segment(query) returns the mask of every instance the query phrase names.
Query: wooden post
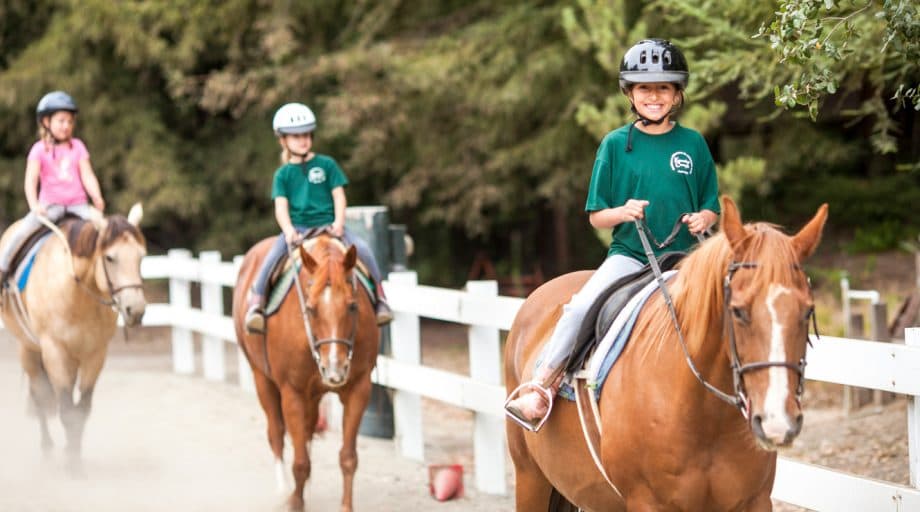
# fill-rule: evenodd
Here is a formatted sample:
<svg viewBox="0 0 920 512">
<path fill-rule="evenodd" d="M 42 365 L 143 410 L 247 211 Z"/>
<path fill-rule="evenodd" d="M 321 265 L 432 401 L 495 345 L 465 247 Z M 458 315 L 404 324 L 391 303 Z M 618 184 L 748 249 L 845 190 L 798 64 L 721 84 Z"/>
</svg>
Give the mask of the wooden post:
<svg viewBox="0 0 920 512">
<path fill-rule="evenodd" d="M 237 357 L 238 379 L 240 387 L 245 391 L 255 393 L 254 379 L 251 368 L 241 347 L 237 343 Z M 244 255 L 236 255 L 233 260 L 235 271 L 237 275 L 244 259 Z"/>
<path fill-rule="evenodd" d="M 505 421 L 502 415 L 476 412 L 474 430 L 474 455 L 476 488 L 485 493 L 502 495 L 506 494 L 505 447 Z M 470 376 L 473 380 L 490 384 L 501 385 L 500 342 L 499 329 L 481 326 L 469 326 L 468 336 L 470 367 Z M 469 281 L 465 286 L 470 294 L 489 296 L 498 296 L 498 285 L 496 281 Z"/>
<path fill-rule="evenodd" d="M 223 316 L 223 307 L 222 286 L 217 280 L 218 267 L 221 261 L 221 254 L 217 251 L 203 251 L 198 255 L 201 266 L 200 278 L 201 284 L 201 308 L 204 313 L 218 317 Z M 211 335 L 204 335 L 202 343 L 202 358 L 203 374 L 206 379 L 219 381 L 224 380 L 226 374 L 225 363 L 224 340 Z"/>
<path fill-rule="evenodd" d="M 873 396 L 872 390 L 868 389 L 849 386 L 844 386 L 843 402 L 842 406 L 843 410 L 846 414 L 851 414 L 873 400 Z M 858 313 L 852 313 L 849 319 L 847 334 L 847 338 L 864 339 L 864 318 L 862 314 Z"/>
<path fill-rule="evenodd" d="M 401 452 L 406 457 L 420 461 L 424 461 L 424 441 L 422 423 L 422 410 L 421 397 L 417 394 L 396 390 L 394 394 L 393 402 L 395 431 L 396 439 Z M 390 325 L 392 336 L 392 357 L 397 360 L 414 364 L 421 364 L 420 316 L 394 308 L 394 319 Z M 388 282 L 406 286 L 417 286 L 417 274 L 413 271 L 406 272 L 390 272 Z"/>
<path fill-rule="evenodd" d="M 920 407 L 918 403 L 918 396 L 910 396 L 908 404 L 908 428 L 909 460 L 909 480 L 910 485 L 916 488 L 920 488 Z M 920 327 L 912 327 L 905 330 L 905 343 L 909 346 L 920 346 Z"/>
<path fill-rule="evenodd" d="M 873 321 L 872 322 L 872 332 L 871 339 L 878 342 L 891 342 L 887 326 L 887 304 L 883 302 L 871 305 Z M 887 392 L 880 390 L 872 390 L 873 397 L 872 401 L 874 405 L 879 406 L 892 402 L 895 398 L 895 393 Z"/>
<path fill-rule="evenodd" d="M 185 374 L 191 374 L 195 372 L 195 359 L 193 339 L 191 330 L 180 327 L 173 327 L 171 336 L 173 367 L 174 373 Z M 169 281 L 169 297 L 170 307 L 179 310 L 191 308 L 191 285 L 189 280 L 180 278 L 171 277 Z M 176 263 L 169 266 L 173 268 L 182 267 L 182 263 L 186 263 L 193 258 L 191 252 L 185 249 L 170 249 L 167 254 L 170 261 Z"/>
</svg>

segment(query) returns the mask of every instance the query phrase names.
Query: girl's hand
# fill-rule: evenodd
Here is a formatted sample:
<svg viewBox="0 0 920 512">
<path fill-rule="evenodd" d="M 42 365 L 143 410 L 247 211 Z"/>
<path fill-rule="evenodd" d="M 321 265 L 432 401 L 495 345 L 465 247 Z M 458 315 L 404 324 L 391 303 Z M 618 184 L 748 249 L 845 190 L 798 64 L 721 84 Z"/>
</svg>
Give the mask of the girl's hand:
<svg viewBox="0 0 920 512">
<path fill-rule="evenodd" d="M 294 245 L 299 238 L 299 233 L 294 229 L 284 232 L 285 238 L 288 245 Z"/>
<path fill-rule="evenodd" d="M 703 212 L 689 213 L 683 217 L 682 222 L 687 225 L 691 233 L 695 235 L 703 233 L 709 228 L 710 222 L 707 215 Z"/>
<path fill-rule="evenodd" d="M 338 222 L 334 222 L 330 228 L 330 233 L 336 237 L 341 238 L 344 233 L 344 227 L 343 223 Z"/>
<path fill-rule="evenodd" d="M 105 201 L 100 197 L 93 197 L 92 200 L 94 206 L 100 213 L 104 212 L 105 206 Z"/>
<path fill-rule="evenodd" d="M 650 203 L 646 200 L 629 199 L 624 205 L 620 207 L 621 213 L 626 222 L 644 218 L 644 208 Z"/>
<path fill-rule="evenodd" d="M 36 204 L 31 210 L 33 213 L 39 216 L 47 216 L 47 211 L 45 207 L 41 204 Z"/>
</svg>

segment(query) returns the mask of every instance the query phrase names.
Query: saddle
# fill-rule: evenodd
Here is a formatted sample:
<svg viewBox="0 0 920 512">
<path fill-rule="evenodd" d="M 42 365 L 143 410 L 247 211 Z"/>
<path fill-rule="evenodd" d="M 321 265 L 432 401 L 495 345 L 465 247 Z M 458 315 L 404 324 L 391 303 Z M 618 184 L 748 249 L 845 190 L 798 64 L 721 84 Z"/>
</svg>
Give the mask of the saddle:
<svg viewBox="0 0 920 512">
<path fill-rule="evenodd" d="M 290 291 L 294 283 L 295 272 L 299 271 L 301 264 L 299 254 L 293 259 L 289 253 L 280 258 L 272 270 L 266 292 L 267 298 L 264 313 L 266 317 L 276 313 L 284 299 Z M 355 268 L 355 273 L 358 281 L 366 291 L 371 301 L 372 305 L 376 307 L 376 287 L 369 271 L 364 263 L 358 259 Z M 303 244 L 307 250 L 315 243 L 317 237 L 326 231 L 321 228 L 314 228 L 306 232 Z M 335 242 L 341 245 L 342 250 L 347 248 L 339 239 L 334 238 Z"/>
<path fill-rule="evenodd" d="M 634 295 L 655 279 L 651 266 L 647 263 L 643 268 L 631 274 L 624 276 L 613 283 L 599 295 L 588 311 L 578 332 L 572 354 L 566 366 L 566 373 L 574 372 L 581 369 L 611 326 L 619 313 Z M 668 252 L 658 257 L 658 263 L 662 273 L 671 269 L 687 254 L 684 252 Z"/>
</svg>

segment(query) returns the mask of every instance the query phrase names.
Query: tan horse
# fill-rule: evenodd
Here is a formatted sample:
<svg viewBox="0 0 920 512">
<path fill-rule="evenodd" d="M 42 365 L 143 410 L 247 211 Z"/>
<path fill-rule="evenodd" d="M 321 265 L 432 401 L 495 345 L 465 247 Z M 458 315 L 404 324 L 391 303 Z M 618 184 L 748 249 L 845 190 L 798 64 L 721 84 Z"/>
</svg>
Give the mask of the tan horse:
<svg viewBox="0 0 920 512">
<path fill-rule="evenodd" d="M 526 431 L 511 421 L 506 424 L 509 446 L 516 470 L 516 502 L 518 511 L 573 510 L 572 504 L 586 511 L 769 511 L 772 507 L 770 498 L 776 467 L 776 449 L 790 444 L 800 430 L 803 418 L 800 403 L 808 326 L 813 307 L 809 284 L 800 264 L 817 248 L 827 215 L 826 204 L 798 234 L 788 237 L 770 224 L 742 225 L 735 203 L 725 197 L 721 233 L 703 243 L 682 261 L 677 276 L 668 284 L 683 338 L 679 336 L 661 293 L 655 292 L 639 315 L 629 341 L 602 388 L 599 403 L 602 430 L 598 456 L 611 485 L 592 461 L 574 404 L 560 399 L 549 420 L 537 435 Z M 560 309 L 590 276 L 586 271 L 555 278 L 530 295 L 515 319 L 505 350 L 505 378 L 509 392 L 530 378 L 534 362 L 559 316 Z M 702 384 L 701 379 L 725 393 L 721 399 Z M 690 362 L 699 370 L 700 379 L 691 371 Z"/>
<path fill-rule="evenodd" d="M 275 239 L 266 239 L 254 246 L 245 256 L 234 291 L 233 315 L 237 338 L 252 368 L 259 401 L 266 415 L 268 440 L 275 457 L 279 491 L 285 488 L 282 457 L 285 431 L 290 434 L 294 455 L 292 469 L 295 487 L 288 500 L 288 510 L 304 510 L 303 489 L 311 471 L 308 447 L 317 423 L 320 399 L 328 391 L 336 392 L 344 406 L 342 430 L 343 443 L 339 459 L 344 482 L 341 511 L 352 511 L 353 478 L 357 467 L 356 440 L 360 421 L 369 399 L 371 388 L 370 374 L 376 363 L 379 341 L 374 309 L 368 296 L 357 283 L 355 274 L 356 252 L 354 246 L 345 250 L 341 244 L 324 235 L 309 242 L 309 250 L 300 245 L 299 254 L 303 265 L 299 272 L 299 282 L 305 303 L 303 314 L 297 290 L 288 293 L 278 311 L 267 319 L 265 336 L 247 334 L 244 327 L 247 293 L 257 274 L 262 261 Z"/>
<path fill-rule="evenodd" d="M 81 468 L 81 448 L 84 426 L 91 409 L 94 388 L 104 363 L 109 342 L 114 334 L 119 311 L 128 326 L 138 325 L 146 307 L 140 272 L 140 262 L 146 251 L 144 238 L 138 228 L 143 213 L 138 203 L 127 217 L 114 215 L 93 222 L 70 219 L 61 224 L 60 236 L 52 235 L 36 254 L 29 279 L 21 295 L 25 317 L 18 311 L 11 291 L 4 291 L 2 301 L 3 324 L 18 338 L 21 364 L 29 379 L 30 393 L 41 428 L 42 448 L 46 453 L 54 446 L 48 429 L 48 417 L 58 411 L 67 435 L 68 467 L 79 474 Z M 3 236 L 0 245 L 5 245 L 15 224 Z M 79 401 L 75 403 L 74 390 L 79 380 Z"/>
</svg>

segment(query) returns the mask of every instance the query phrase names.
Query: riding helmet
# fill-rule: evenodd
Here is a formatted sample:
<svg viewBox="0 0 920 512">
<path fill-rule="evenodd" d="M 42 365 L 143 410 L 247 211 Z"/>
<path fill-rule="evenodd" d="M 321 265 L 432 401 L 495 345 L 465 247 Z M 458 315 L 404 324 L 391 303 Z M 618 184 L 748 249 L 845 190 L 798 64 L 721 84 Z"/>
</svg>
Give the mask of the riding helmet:
<svg viewBox="0 0 920 512">
<path fill-rule="evenodd" d="M 646 39 L 640 41 L 631 47 L 625 54 L 620 64 L 619 84 L 622 91 L 627 94 L 631 85 L 639 83 L 667 82 L 674 83 L 680 91 L 686 88 L 689 77 L 689 71 L 686 59 L 680 50 L 668 41 L 661 39 Z"/>
<path fill-rule="evenodd" d="M 316 117 L 310 108 L 303 104 L 299 103 L 287 103 L 278 109 L 274 116 L 272 125 L 275 134 L 278 136 L 289 134 L 297 134 L 310 133 L 314 131 L 316 127 Z"/>
<path fill-rule="evenodd" d="M 40 100 L 36 108 L 36 116 L 38 120 L 46 116 L 48 116 L 58 111 L 68 111 L 76 114 L 78 110 L 77 104 L 70 95 L 63 91 L 53 91 L 44 95 Z"/>
</svg>

